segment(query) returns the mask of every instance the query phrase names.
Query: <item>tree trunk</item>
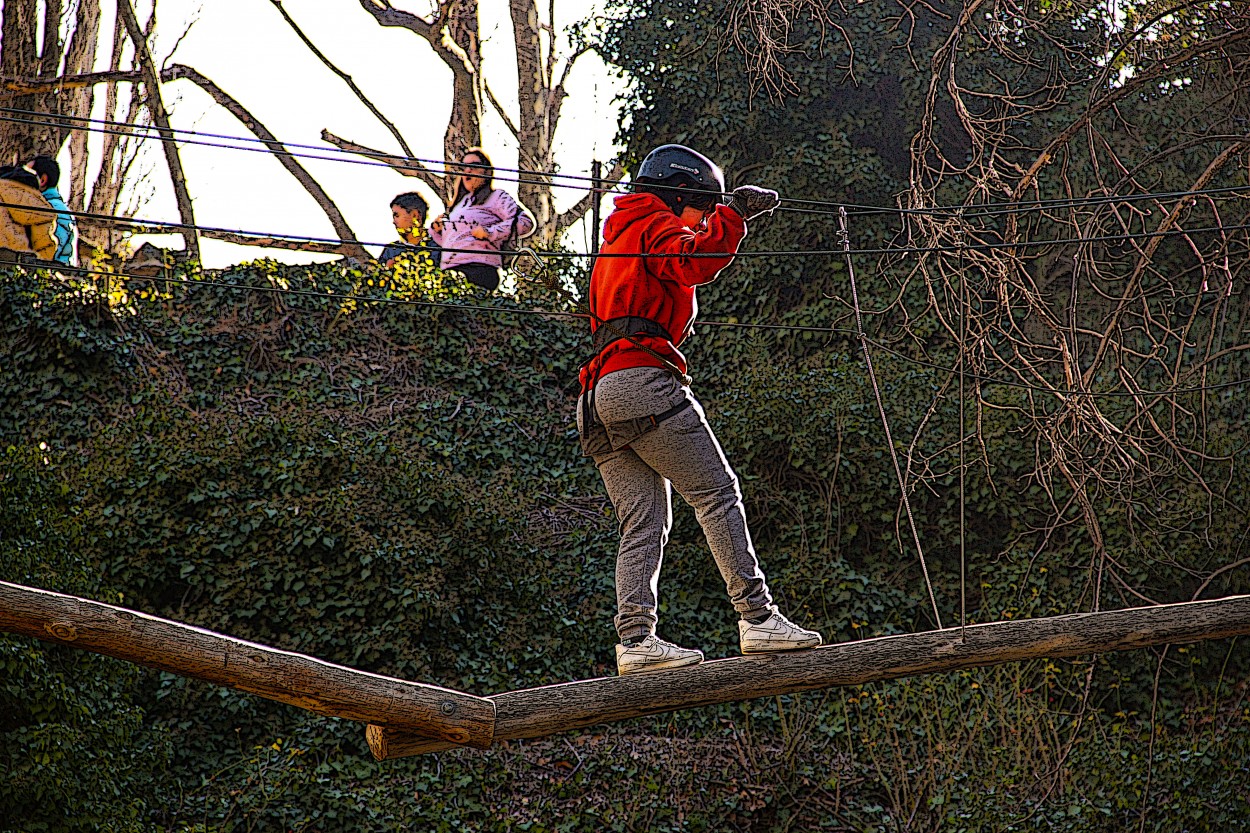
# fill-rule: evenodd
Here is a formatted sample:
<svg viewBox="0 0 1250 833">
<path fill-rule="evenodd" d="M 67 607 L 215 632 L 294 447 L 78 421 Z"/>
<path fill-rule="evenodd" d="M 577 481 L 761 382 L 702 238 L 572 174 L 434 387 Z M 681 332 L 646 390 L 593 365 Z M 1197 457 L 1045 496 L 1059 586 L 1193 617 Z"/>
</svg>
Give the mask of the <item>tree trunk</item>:
<svg viewBox="0 0 1250 833">
<path fill-rule="evenodd" d="M 453 99 L 452 110 L 444 138 L 444 160 L 459 161 L 468 147 L 481 146 L 482 87 L 480 72 L 481 63 L 479 29 L 479 12 L 477 0 L 452 0 L 445 4 L 446 33 L 455 50 L 443 42 L 442 33 L 438 33 L 440 42 L 434 47 L 453 70 Z M 454 177 L 445 177 L 443 195 L 444 201 L 449 207 L 454 188 Z"/>
<path fill-rule="evenodd" d="M 510 0 L 510 13 L 513 25 L 517 71 L 518 120 L 515 129 L 519 147 L 518 167 L 532 172 L 549 172 L 554 164 L 551 139 L 555 124 L 550 118 L 551 90 L 550 66 L 544 60 L 538 8 L 535 0 Z M 519 178 L 527 180 L 518 184 L 518 197 L 535 217 L 538 242 L 546 249 L 553 243 L 556 232 L 554 223 L 555 215 L 550 177 L 533 174 Z M 548 55 L 554 56 L 554 44 Z"/>
<path fill-rule="evenodd" d="M 0 35 L 0 73 L 9 78 L 51 78 L 90 71 L 94 64 L 99 34 L 100 11 L 99 0 L 77 0 L 72 25 L 63 20 L 65 10 L 61 0 L 47 0 L 40 16 L 38 0 L 5 0 Z M 37 155 L 56 157 L 68 136 L 80 132 L 44 123 L 49 119 L 43 115 L 85 117 L 90 115 L 93 94 L 90 88 L 66 91 L 53 88 L 34 93 L 4 96 L 4 106 L 40 115 L 10 114 L 13 120 L 0 122 L 0 163 L 26 161 Z M 42 42 L 38 38 L 40 27 L 43 31 Z"/>
<path fill-rule="evenodd" d="M 64 66 L 58 66 L 55 71 L 63 75 L 72 75 L 89 72 L 94 68 L 99 40 L 100 13 L 99 0 L 79 0 L 74 30 L 68 45 Z M 63 102 L 62 113 L 82 118 L 90 117 L 93 105 L 94 91 L 90 87 L 66 92 L 60 96 Z M 66 140 L 80 137 L 86 131 L 63 128 L 55 153 L 46 154 L 55 157 Z"/>
<path fill-rule="evenodd" d="M 127 173 L 138 152 L 139 141 L 111 132 L 103 135 L 100 161 L 87 209 L 89 213 L 114 216 L 120 213 L 120 198 Z M 124 114 L 118 115 L 119 98 L 117 84 L 111 83 L 106 86 L 104 118 L 132 124 L 141 122 L 144 117 L 143 100 L 135 87 L 131 86 Z M 110 254 L 116 253 L 124 239 L 113 226 L 84 219 L 79 222 L 80 244 L 99 247 Z M 114 21 L 113 45 L 110 57 L 110 72 L 120 71 L 125 40 L 124 24 L 118 15 Z M 75 207 L 75 195 L 81 200 L 87 174 L 87 163 L 85 145 L 81 163 L 82 188 L 70 195 L 71 207 Z M 80 168 L 76 157 L 74 170 L 77 178 Z M 151 18 L 146 29 L 151 29 Z M 81 263 L 87 261 L 80 256 Z"/>
<path fill-rule="evenodd" d="M 539 737 L 583 727 L 700 706 L 786 694 L 835 686 L 850 686 L 920 674 L 944 672 L 1040 658 L 1063 658 L 1250 634 L 1250 595 L 1223 599 L 995 623 L 865 640 L 797 652 L 762 654 L 713 661 L 668 671 L 596 679 L 503 693 L 489 698 L 497 705 L 494 740 Z M 451 745 L 384 727 L 368 727 L 366 735 L 374 755 L 380 760 L 449 749 Z"/>
<path fill-rule="evenodd" d="M 67 645 L 240 690 L 325 715 L 359 721 L 374 721 L 458 743 L 484 748 L 490 745 L 494 720 L 494 704 L 485 699 L 431 685 L 409 682 L 335 665 L 300 654 L 282 651 L 111 605 L 0 581 L 0 630 Z"/>
</svg>

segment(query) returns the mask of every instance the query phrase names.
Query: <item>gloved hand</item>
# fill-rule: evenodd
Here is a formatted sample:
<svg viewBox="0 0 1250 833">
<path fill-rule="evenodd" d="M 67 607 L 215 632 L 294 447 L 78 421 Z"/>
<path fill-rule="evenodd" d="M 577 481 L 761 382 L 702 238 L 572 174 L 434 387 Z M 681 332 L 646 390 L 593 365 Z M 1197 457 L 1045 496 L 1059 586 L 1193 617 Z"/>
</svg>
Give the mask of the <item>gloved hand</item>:
<svg viewBox="0 0 1250 833">
<path fill-rule="evenodd" d="M 735 188 L 726 206 L 739 214 L 743 219 L 748 221 L 763 214 L 770 214 L 780 203 L 780 198 L 776 191 L 751 185 L 745 185 Z"/>
</svg>

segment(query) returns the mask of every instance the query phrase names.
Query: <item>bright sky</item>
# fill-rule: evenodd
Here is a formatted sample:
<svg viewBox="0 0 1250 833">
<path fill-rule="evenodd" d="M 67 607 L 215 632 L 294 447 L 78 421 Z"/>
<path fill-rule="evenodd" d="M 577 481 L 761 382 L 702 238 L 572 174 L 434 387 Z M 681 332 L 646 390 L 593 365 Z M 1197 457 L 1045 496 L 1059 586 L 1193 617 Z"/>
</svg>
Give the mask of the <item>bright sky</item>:
<svg viewBox="0 0 1250 833">
<path fill-rule="evenodd" d="M 267 0 L 159 0 L 155 56 L 159 63 L 177 46 L 171 61 L 192 66 L 235 97 L 281 141 L 320 145 L 322 129 L 368 146 L 401 154 L 393 137 L 354 96 L 344 82 L 313 56 Z M 382 27 L 354 0 L 286 0 L 284 7 L 314 43 L 353 80 L 399 130 L 418 157 L 439 159 L 451 100 L 451 73 L 421 38 L 408 30 Z M 187 145 L 180 150 L 198 224 L 251 231 L 334 237 L 328 219 L 304 189 L 269 154 Z M 593 158 L 608 162 L 615 154 L 618 108 L 614 101 L 623 85 L 593 53 L 581 56 L 567 83 L 569 93 L 556 134 L 559 171 L 588 176 Z M 395 239 L 388 202 L 398 193 L 415 189 L 433 195 L 415 180 L 349 155 L 349 161 L 300 160 L 336 202 L 361 241 L 384 243 Z M 484 75 L 504 104 L 515 108 L 515 63 L 507 0 L 481 0 Z M 191 82 L 179 81 L 162 86 L 173 127 L 248 137 L 253 135 Z M 145 219 L 179 220 L 162 153 L 151 141 L 145 164 L 152 198 L 136 212 Z M 205 265 L 214 268 L 267 255 L 292 263 L 315 257 L 201 240 Z M 488 109 L 483 142 L 498 167 L 517 167 L 516 144 L 501 121 Z M 557 0 L 557 32 L 594 13 L 593 0 Z M 566 240 L 581 250 L 589 244 L 588 229 L 575 227 Z M 395 6 L 426 15 L 429 0 L 396 0 Z M 557 189 L 557 208 L 565 208 L 581 196 L 579 191 Z M 177 238 L 164 238 L 157 244 L 178 247 Z M 327 144 L 326 156 L 340 155 Z M 100 31 L 111 32 L 111 20 Z"/>
</svg>

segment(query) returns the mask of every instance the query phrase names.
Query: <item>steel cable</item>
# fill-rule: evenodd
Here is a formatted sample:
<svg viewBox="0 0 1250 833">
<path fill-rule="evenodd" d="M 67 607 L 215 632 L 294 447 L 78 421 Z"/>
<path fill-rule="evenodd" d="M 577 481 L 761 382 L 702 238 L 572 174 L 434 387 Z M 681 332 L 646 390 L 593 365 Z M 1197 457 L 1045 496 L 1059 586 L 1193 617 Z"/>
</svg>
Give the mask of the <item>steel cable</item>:
<svg viewBox="0 0 1250 833">
<path fill-rule="evenodd" d="M 146 124 L 48 113 L 18 108 L 0 107 L 2 121 L 134 137 L 133 130 L 141 130 L 153 135 L 134 136 L 139 139 L 170 142 L 381 167 L 397 167 L 396 162 L 410 162 L 417 166 L 437 166 L 445 176 L 464 166 L 460 161 L 415 157 L 370 150 L 356 150 L 178 128 L 168 131 L 176 134 L 260 145 L 265 147 L 250 147 L 166 136 L 161 128 Z M 1250 194 L 1250 185 L 1184 191 L 1151 192 L 1078 198 L 1041 199 L 913 208 L 782 197 L 783 204 L 778 210 L 803 214 L 836 216 L 843 207 L 852 215 L 887 214 L 937 216 L 990 216 L 1062 208 L 1072 208 L 1147 200 L 1177 199 L 1192 196 Z M 515 174 L 515 177 L 495 177 L 503 181 L 584 190 L 609 190 L 627 181 L 599 179 L 589 176 L 492 165 L 492 170 Z M 272 144 L 318 152 L 313 154 L 271 150 Z M 723 192 L 698 189 L 684 189 L 686 193 L 726 196 Z M 577 184 L 566 184 L 550 180 L 567 180 Z M 365 156 L 371 159 L 357 159 L 352 156 Z"/>
<path fill-rule="evenodd" d="M 1250 229 L 1250 223 L 1195 228 L 1172 228 L 1162 231 L 1129 232 L 1083 237 L 1058 238 L 1013 242 L 980 243 L 923 247 L 887 247 L 849 250 L 854 255 L 963 253 L 970 251 L 993 251 L 1001 249 L 1029 249 L 1052 245 L 1107 243 L 1169 236 L 1220 233 Z M 390 242 L 365 241 L 274 232 L 264 232 L 170 221 L 141 219 L 86 211 L 66 210 L 71 216 L 120 225 L 129 225 L 141 227 L 135 234 L 174 233 L 182 229 L 234 234 L 245 237 L 337 245 L 390 246 Z M 718 258 L 724 254 L 695 252 L 680 254 L 633 252 L 609 253 L 599 252 L 531 251 L 543 258 L 647 258 L 651 259 Z M 844 256 L 845 250 L 831 249 L 738 251 L 734 258 L 792 258 L 809 256 L 824 257 Z M 503 258 L 523 254 L 523 249 L 497 251 Z M 444 251 L 480 253 L 480 250 L 443 248 Z M 0 201 L 1 208 L 29 207 Z M 157 228 L 170 230 L 166 232 L 150 230 Z"/>
</svg>

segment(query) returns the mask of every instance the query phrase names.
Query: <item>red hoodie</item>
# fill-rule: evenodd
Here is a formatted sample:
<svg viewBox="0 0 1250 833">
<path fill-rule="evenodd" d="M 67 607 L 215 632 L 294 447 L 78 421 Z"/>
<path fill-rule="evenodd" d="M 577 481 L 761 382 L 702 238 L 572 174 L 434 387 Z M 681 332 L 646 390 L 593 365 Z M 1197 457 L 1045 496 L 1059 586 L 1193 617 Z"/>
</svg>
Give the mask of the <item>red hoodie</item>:
<svg viewBox="0 0 1250 833">
<path fill-rule="evenodd" d="M 672 343 L 659 336 L 634 336 L 635 340 L 666 358 L 686 373 L 686 358 L 677 348 L 689 334 L 697 313 L 696 286 L 713 281 L 730 262 L 746 232 L 744 220 L 735 212 L 720 204 L 709 217 L 704 230 L 692 231 L 654 194 L 638 193 L 616 197 L 615 209 L 605 222 L 602 254 L 637 253 L 679 256 L 659 257 L 602 257 L 597 260 L 592 275 L 589 292 L 592 334 L 599 322 L 625 316 L 645 317 L 659 323 L 673 338 Z M 584 391 L 588 381 L 618 370 L 643 366 L 664 367 L 663 363 L 628 340 L 618 338 L 583 368 L 580 379 Z M 723 253 L 726 257 L 688 257 L 696 253 Z"/>
</svg>

